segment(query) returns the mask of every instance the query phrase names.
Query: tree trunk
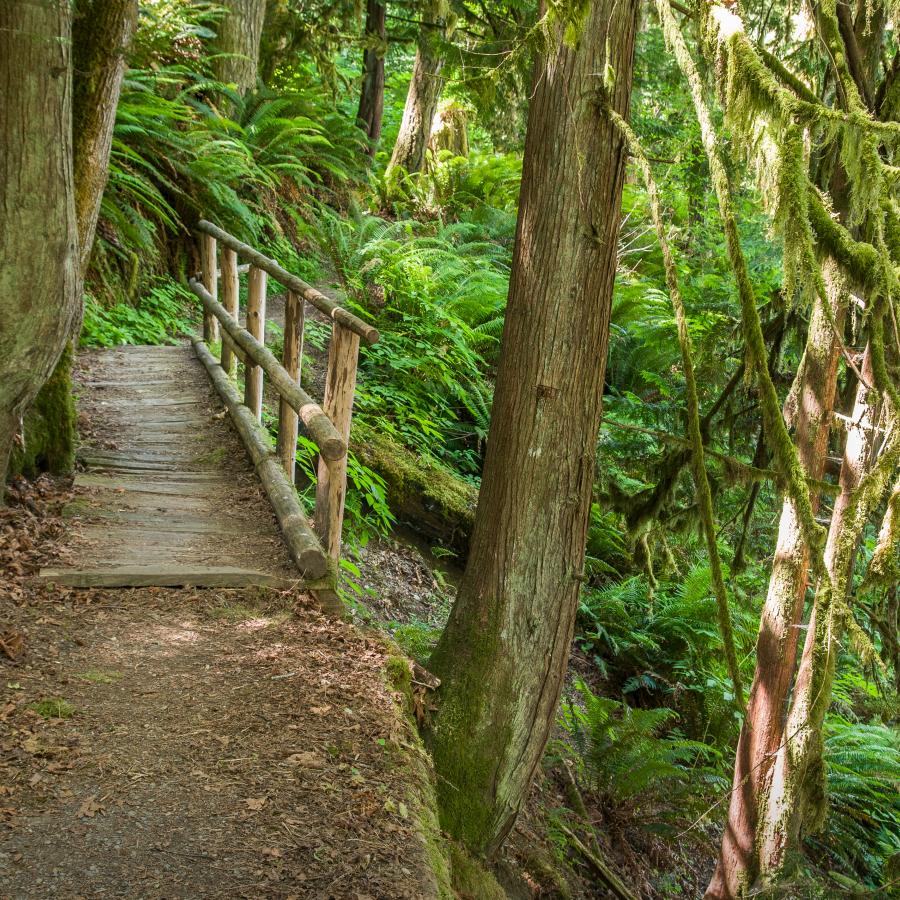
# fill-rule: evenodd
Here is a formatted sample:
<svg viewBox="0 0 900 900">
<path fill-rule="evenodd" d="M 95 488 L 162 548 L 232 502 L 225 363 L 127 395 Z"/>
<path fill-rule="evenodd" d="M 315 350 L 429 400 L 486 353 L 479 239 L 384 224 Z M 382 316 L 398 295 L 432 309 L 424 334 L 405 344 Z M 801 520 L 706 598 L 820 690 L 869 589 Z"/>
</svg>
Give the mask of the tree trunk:
<svg viewBox="0 0 900 900">
<path fill-rule="evenodd" d="M 39 3 L 17 0 L 0 4 L 0 126 L 0 207 L 4 217 L 0 251 L 0 422 L 0 492 L 5 481 L 9 454 L 20 418 L 56 365 L 75 322 L 80 294 L 79 251 L 75 214 L 72 156 L 71 14 L 69 0 L 56 0 Z"/>
<path fill-rule="evenodd" d="M 784 717 L 795 669 L 799 631 L 808 583 L 809 555 L 792 499 L 784 497 L 774 558 L 756 649 L 756 667 L 743 724 L 738 741 L 728 820 L 714 876 L 706 894 L 707 898 L 735 898 L 754 881 L 760 870 L 756 834 L 759 807 L 768 793 L 771 782 L 773 755 L 784 739 Z M 840 359 L 840 345 L 818 297 L 811 317 L 799 383 L 795 441 L 803 468 L 809 478 L 818 482 L 823 476 Z M 833 261 L 826 265 L 832 313 L 840 331 L 847 311 L 847 291 Z M 811 491 L 810 498 L 815 510 L 818 506 L 818 492 Z"/>
<path fill-rule="evenodd" d="M 256 85 L 261 40 L 266 8 L 265 0 L 223 0 L 222 5 L 228 10 L 218 24 L 218 33 L 213 48 L 217 55 L 213 61 L 214 74 L 218 80 L 227 84 L 234 84 L 239 94 L 243 95 Z"/>
<path fill-rule="evenodd" d="M 869 387 L 874 381 L 871 349 L 867 345 L 854 407 L 847 425 L 847 435 L 839 480 L 840 490 L 833 509 L 825 552 L 826 574 L 817 587 L 786 724 L 786 735 L 774 758 L 772 782 L 759 831 L 761 879 L 768 884 L 782 874 L 788 851 L 797 848 L 801 825 L 814 829 L 822 825 L 826 807 L 822 737 L 824 717 L 830 703 L 837 644 L 844 620 L 842 610 L 849 597 L 855 560 L 861 536 L 869 517 L 885 495 L 896 475 L 900 446 L 896 420 L 887 430 L 890 436 L 877 465 L 873 465 L 877 444 L 880 401 L 877 390 Z"/>
<path fill-rule="evenodd" d="M 79 263 L 82 276 L 87 273 L 99 212 L 108 174 L 108 165 L 117 108 L 127 52 L 137 23 L 138 0 L 93 0 L 78 6 L 78 14 L 73 24 L 73 90 L 72 115 L 75 206 L 80 251 Z M 50 379 L 42 389 L 24 421 L 22 451 L 13 455 L 11 469 L 31 477 L 43 470 L 58 474 L 70 471 L 73 464 L 77 434 L 75 405 L 71 397 L 72 349 L 61 358 Z M 80 297 L 72 330 L 74 337 L 80 330 L 83 310 Z"/>
<path fill-rule="evenodd" d="M 616 126 L 602 112 L 604 101 L 627 117 L 631 85 L 637 1 L 594 0 L 589 6 L 577 46 L 563 40 L 563 25 L 555 27 L 555 45 L 537 62 L 529 116 L 515 250 L 485 467 L 468 563 L 450 619 L 429 665 L 442 678 L 437 715 L 428 735 L 436 766 L 442 827 L 476 853 L 495 853 L 512 826 L 542 755 L 557 712 L 573 634 L 587 532 L 606 357 L 626 150 Z M 615 85 L 605 89 L 603 72 L 615 72 Z"/>
<path fill-rule="evenodd" d="M 108 175 L 108 165 L 117 106 L 125 67 L 125 57 L 132 40 L 137 21 L 138 0 L 93 0 L 78 4 L 79 12 L 73 27 L 74 94 L 73 99 L 73 149 L 76 215 L 81 252 L 80 257 L 82 273 L 86 271 L 92 249 L 98 214 Z"/>
<path fill-rule="evenodd" d="M 386 5 L 378 0 L 367 0 L 365 32 L 365 47 L 363 59 L 363 72 L 360 101 L 357 116 L 358 123 L 365 132 L 369 140 L 368 152 L 371 157 L 375 155 L 382 128 L 385 77 L 384 58 L 386 46 L 386 34 L 385 25 Z"/>
<path fill-rule="evenodd" d="M 421 171 L 424 167 L 426 151 L 443 84 L 441 73 L 444 64 L 441 43 L 446 31 L 445 19 L 449 12 L 445 0 L 432 0 L 424 6 L 422 26 L 402 120 L 388 168 L 388 172 L 398 166 L 411 173 Z"/>
</svg>

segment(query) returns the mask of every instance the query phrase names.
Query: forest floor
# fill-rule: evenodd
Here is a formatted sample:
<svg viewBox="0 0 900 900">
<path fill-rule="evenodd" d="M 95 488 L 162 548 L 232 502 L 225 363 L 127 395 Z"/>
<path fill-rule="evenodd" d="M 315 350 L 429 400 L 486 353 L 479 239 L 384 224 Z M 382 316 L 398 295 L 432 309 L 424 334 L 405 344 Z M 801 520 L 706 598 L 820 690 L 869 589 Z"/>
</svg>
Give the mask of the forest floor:
<svg viewBox="0 0 900 900">
<path fill-rule="evenodd" d="M 344 623 L 322 618 L 305 597 L 258 590 L 183 590 L 161 589 L 75 590 L 36 584 L 31 575 L 65 548 L 65 524 L 55 515 L 67 496 L 47 479 L 21 495 L 14 490 L 0 521 L 0 558 L 4 580 L 1 668 L 4 690 L 0 719 L 0 898 L 132 896 L 151 897 L 429 897 L 436 891 L 427 853 L 410 817 L 410 770 L 401 763 L 410 734 L 383 676 L 388 653 L 382 643 Z"/>
</svg>

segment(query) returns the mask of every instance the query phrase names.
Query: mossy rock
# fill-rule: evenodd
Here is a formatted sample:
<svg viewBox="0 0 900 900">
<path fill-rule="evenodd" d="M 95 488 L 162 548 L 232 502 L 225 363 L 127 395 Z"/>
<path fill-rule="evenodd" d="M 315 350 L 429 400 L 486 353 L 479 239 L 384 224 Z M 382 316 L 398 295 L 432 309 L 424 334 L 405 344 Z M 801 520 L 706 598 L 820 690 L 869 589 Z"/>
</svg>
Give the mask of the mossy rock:
<svg viewBox="0 0 900 900">
<path fill-rule="evenodd" d="M 351 447 L 361 461 L 385 479 L 388 491 L 387 499 L 392 511 L 399 519 L 407 521 L 421 534 L 456 552 L 461 560 L 467 555 L 469 538 L 473 525 L 478 493 L 473 486 L 454 475 L 449 469 L 432 461 L 424 461 L 399 443 L 367 426 L 355 423 L 351 436 Z"/>
<path fill-rule="evenodd" d="M 71 371 L 73 354 L 71 341 L 66 347 L 52 375 L 42 388 L 30 409 L 26 412 L 23 423 L 24 447 L 14 446 L 10 457 L 9 474 L 34 478 L 43 471 L 58 475 L 68 474 L 73 470 L 77 435 L 75 402 L 73 397 Z"/>
</svg>

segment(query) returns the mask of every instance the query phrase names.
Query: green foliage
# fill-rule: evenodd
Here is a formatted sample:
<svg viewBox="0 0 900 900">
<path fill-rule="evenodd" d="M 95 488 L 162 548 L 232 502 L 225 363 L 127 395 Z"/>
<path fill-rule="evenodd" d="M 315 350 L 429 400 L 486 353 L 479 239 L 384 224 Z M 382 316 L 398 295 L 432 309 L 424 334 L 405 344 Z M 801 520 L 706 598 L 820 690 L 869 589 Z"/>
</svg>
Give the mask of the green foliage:
<svg viewBox="0 0 900 900">
<path fill-rule="evenodd" d="M 144 294 L 138 307 L 123 302 L 110 307 L 103 307 L 92 295 L 86 295 L 84 323 L 80 341 L 81 346 L 99 346 L 108 347 L 123 344 L 175 344 L 179 335 L 189 332 L 192 326 L 192 315 L 196 306 L 194 296 L 178 283 L 167 279 L 158 279 Z"/>
<path fill-rule="evenodd" d="M 738 724 L 731 704 L 734 699 L 724 662 L 709 569 L 706 563 L 695 565 L 684 578 L 660 584 L 653 592 L 645 575 L 636 575 L 600 588 L 587 587 L 582 591 L 579 615 L 580 631 L 577 640 L 608 680 L 610 689 L 639 698 L 663 700 L 682 712 L 684 726 L 690 734 L 719 742 L 734 735 Z M 752 611 L 734 604 L 735 641 L 740 652 L 746 653 L 755 641 L 756 618 Z"/>
<path fill-rule="evenodd" d="M 583 681 L 575 682 L 576 695 L 563 701 L 560 723 L 566 734 L 566 743 L 556 743 L 556 751 L 573 758 L 583 788 L 608 808 L 633 806 L 648 795 L 666 791 L 671 800 L 688 789 L 690 781 L 699 775 L 712 776 L 712 770 L 695 768 L 697 760 L 716 755 L 708 745 L 680 737 L 670 732 L 678 714 L 668 707 L 647 709 L 635 708 L 621 702 L 594 694 Z"/>
<path fill-rule="evenodd" d="M 807 844 L 815 860 L 827 855 L 840 870 L 875 889 L 886 881 L 883 870 L 888 860 L 900 853 L 900 735 L 895 728 L 877 724 L 859 724 L 833 715 L 826 721 L 825 752 L 829 812 L 825 833 L 807 838 Z"/>
<path fill-rule="evenodd" d="M 72 717 L 76 714 L 77 710 L 74 704 L 65 699 L 56 697 L 45 698 L 30 705 L 33 710 L 40 716 L 46 719 L 67 719 Z"/>
<path fill-rule="evenodd" d="M 480 467 L 479 450 L 487 434 L 491 389 L 486 376 L 497 349 L 508 280 L 509 253 L 500 245 L 483 239 L 478 227 L 465 223 L 427 225 L 410 220 L 393 222 L 360 213 L 346 219 L 323 212 L 312 237 L 337 273 L 352 305 L 371 315 L 383 338 L 363 356 L 356 402 L 362 421 L 377 420 L 379 429 L 425 455 L 445 461 L 464 474 L 476 474 Z"/>
<path fill-rule="evenodd" d="M 421 664 L 426 662 L 434 648 L 440 635 L 441 630 L 427 623 L 418 621 L 413 621 L 405 624 L 393 623 L 389 626 L 394 638 L 406 654 Z"/>
</svg>

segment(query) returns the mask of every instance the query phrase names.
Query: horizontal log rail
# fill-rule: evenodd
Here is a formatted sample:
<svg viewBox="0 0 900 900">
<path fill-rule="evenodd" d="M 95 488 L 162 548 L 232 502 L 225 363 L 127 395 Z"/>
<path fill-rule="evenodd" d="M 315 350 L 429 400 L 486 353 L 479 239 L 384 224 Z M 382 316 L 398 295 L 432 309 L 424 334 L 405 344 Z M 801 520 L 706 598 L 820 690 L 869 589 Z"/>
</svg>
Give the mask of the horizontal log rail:
<svg viewBox="0 0 900 900">
<path fill-rule="evenodd" d="M 317 580 L 326 569 L 329 597 L 318 582 L 313 591 L 325 605 L 333 608 L 347 484 L 347 457 L 360 342 L 371 345 L 380 339 L 377 330 L 263 254 L 204 219 L 197 225 L 202 272 L 188 280 L 188 286 L 201 302 L 203 311 L 203 340 L 195 339 L 194 349 L 226 407 L 264 485 L 295 563 L 307 579 Z M 332 320 L 332 332 L 328 350 L 325 392 L 321 407 L 300 385 L 306 302 Z M 314 523 L 306 519 L 294 487 L 298 425 L 301 420 L 318 453 Z M 286 287 L 283 358 L 280 362 L 265 345 L 267 275 Z M 277 449 L 273 453 L 261 423 L 264 375 L 279 396 Z M 247 273 L 246 328 L 239 321 L 239 281 Z M 238 362 L 242 363 L 245 391 L 242 402 L 234 381 Z M 216 362 L 208 345 L 221 341 L 221 360 Z"/>
<path fill-rule="evenodd" d="M 379 331 L 342 307 L 300 278 L 284 269 L 275 261 L 206 220 L 201 220 L 196 227 L 198 231 L 209 236 L 248 260 L 251 265 L 264 271 L 286 288 L 300 296 L 321 312 L 359 336 L 369 345 L 375 344 L 379 339 Z"/>
<path fill-rule="evenodd" d="M 245 357 L 250 359 L 269 376 L 272 385 L 283 399 L 294 409 L 306 426 L 310 437 L 325 459 L 337 460 L 347 453 L 347 445 L 321 408 L 285 370 L 271 351 L 258 341 L 233 318 L 209 293 L 197 279 L 191 278 L 188 285 L 202 302 L 206 310 L 216 318 L 230 338 Z"/>
</svg>

